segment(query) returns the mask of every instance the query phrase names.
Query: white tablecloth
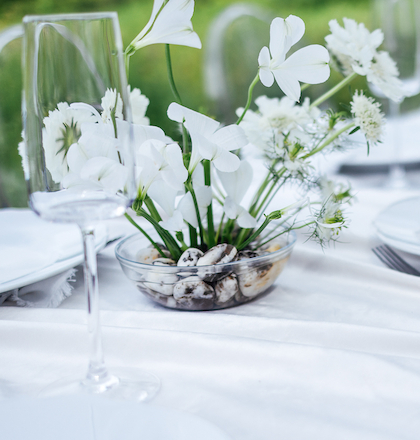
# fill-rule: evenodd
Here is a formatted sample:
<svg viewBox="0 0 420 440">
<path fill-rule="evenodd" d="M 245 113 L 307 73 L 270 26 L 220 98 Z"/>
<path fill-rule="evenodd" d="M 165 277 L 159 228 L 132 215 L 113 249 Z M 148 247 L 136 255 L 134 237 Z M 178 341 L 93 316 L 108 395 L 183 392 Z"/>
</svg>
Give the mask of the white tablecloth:
<svg viewBox="0 0 420 440">
<path fill-rule="evenodd" d="M 269 294 L 251 303 L 234 308 L 210 312 L 182 312 L 162 308 L 141 295 L 121 271 L 111 245 L 98 256 L 104 347 L 108 367 L 126 366 L 145 369 L 156 374 L 162 380 L 162 389 L 152 404 L 175 408 L 198 415 L 214 423 L 236 440 L 322 439 L 381 440 L 418 439 L 420 434 L 420 278 L 395 272 L 383 266 L 372 253 L 371 248 L 379 243 L 371 223 L 381 209 L 394 201 L 420 193 L 361 188 L 358 191 L 357 202 L 350 208 L 352 223 L 335 246 L 322 251 L 316 244 L 304 243 L 306 236 L 300 236 L 288 265 Z M 0 307 L 0 383 L 13 382 L 18 390 L 34 394 L 43 386 L 77 370 L 86 368 L 87 352 L 87 337 L 82 271 L 80 267 L 73 295 L 57 309 L 25 309 L 14 307 Z M 115 230 L 134 231 L 124 218 L 108 224 Z M 420 270 L 420 257 L 406 257 Z"/>
</svg>

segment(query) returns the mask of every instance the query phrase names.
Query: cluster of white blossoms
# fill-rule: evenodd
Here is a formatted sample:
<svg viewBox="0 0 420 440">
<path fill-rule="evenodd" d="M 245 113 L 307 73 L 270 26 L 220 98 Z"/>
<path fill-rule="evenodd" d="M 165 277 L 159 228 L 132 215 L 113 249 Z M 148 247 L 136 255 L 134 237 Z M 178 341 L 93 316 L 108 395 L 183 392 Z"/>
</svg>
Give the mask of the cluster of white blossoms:
<svg viewBox="0 0 420 440">
<path fill-rule="evenodd" d="M 370 33 L 363 24 L 359 24 L 351 19 L 343 18 L 344 28 L 340 26 L 336 19 L 329 22 L 331 34 L 325 37 L 327 43 L 327 47 L 331 53 L 335 62 L 336 67 L 346 75 L 348 75 L 354 72 L 362 76 L 366 76 L 367 80 L 382 91 L 385 96 L 395 101 L 401 101 L 405 96 L 402 86 L 402 82 L 398 78 L 399 73 L 396 64 L 386 51 L 377 51 L 384 39 L 383 31 L 378 29 Z"/>
<path fill-rule="evenodd" d="M 182 147 L 157 127 L 152 126 L 145 114 L 150 101 L 137 89 L 129 90 L 133 121 L 137 197 L 133 205 L 134 212 L 148 220 L 159 233 L 169 250 L 179 247 L 172 235 L 184 246 L 182 231 L 188 226 L 191 244 L 200 234 L 200 243 L 204 249 L 215 245 L 221 237 L 235 244 L 239 249 L 252 241 L 270 221 L 285 215 L 290 222 L 289 230 L 303 226 L 295 221 L 295 214 L 308 207 L 311 213 L 310 219 L 304 226 L 312 227 L 313 235 L 322 243 L 335 238 L 345 225 L 343 205 L 351 199 L 350 188 L 339 187 L 319 177 L 310 160 L 315 154 L 328 152 L 339 145 L 344 138 L 360 127 L 368 142 L 377 143 L 381 138 L 384 119 L 377 103 L 357 91 L 351 103 L 351 115 L 332 111 L 321 111 L 319 106 L 358 75 L 363 75 L 392 99 L 400 100 L 403 96 L 396 66 L 387 53 L 378 50 L 383 40 L 382 31 L 369 32 L 364 25 L 346 18 L 342 28 L 335 19 L 330 22 L 331 35 L 326 37 L 328 50 L 320 45 L 308 45 L 289 55 L 291 48 L 303 38 L 305 23 L 298 17 L 291 15 L 285 19 L 278 17 L 271 22 L 269 46 L 261 49 L 258 58 L 258 71 L 250 86 L 246 106 L 237 110 L 238 123 L 225 126 L 214 119 L 181 105 L 179 96 L 168 106 L 167 117 L 182 127 Z M 113 90 L 107 90 L 101 102 L 101 112 L 84 103 L 61 103 L 44 120 L 43 144 L 47 167 L 54 182 L 66 189 L 85 187 L 104 189 L 115 193 L 123 189 L 129 174 L 121 159 L 121 143 L 128 130 L 122 98 Z M 191 20 L 194 9 L 194 0 L 154 0 L 153 11 L 147 24 L 125 50 L 127 68 L 130 57 L 140 48 L 156 43 L 175 44 L 201 49 L 200 39 L 193 30 Z M 307 198 L 267 214 L 267 209 L 287 180 L 298 181 L 303 189 L 319 189 L 320 201 L 312 202 Z M 263 152 L 269 163 L 266 177 L 250 197 L 246 197 L 253 180 L 252 165 L 237 152 L 251 144 Z M 300 103 L 302 82 L 307 86 L 325 82 L 330 76 L 330 54 L 333 62 L 348 77 L 312 103 L 306 98 Z M 255 100 L 256 110 L 250 110 L 253 88 L 259 81 L 267 87 L 277 84 L 285 96 L 281 98 L 260 97 Z M 222 208 L 222 217 L 214 221 L 212 207 L 217 203 Z M 250 200 L 248 207 L 243 200 Z"/>
<path fill-rule="evenodd" d="M 384 115 L 380 109 L 380 104 L 370 97 L 366 97 L 361 91 L 360 93 L 356 91 L 351 102 L 351 112 L 354 118 L 355 125 L 361 128 L 368 142 L 376 143 L 380 141 L 383 135 Z"/>
</svg>

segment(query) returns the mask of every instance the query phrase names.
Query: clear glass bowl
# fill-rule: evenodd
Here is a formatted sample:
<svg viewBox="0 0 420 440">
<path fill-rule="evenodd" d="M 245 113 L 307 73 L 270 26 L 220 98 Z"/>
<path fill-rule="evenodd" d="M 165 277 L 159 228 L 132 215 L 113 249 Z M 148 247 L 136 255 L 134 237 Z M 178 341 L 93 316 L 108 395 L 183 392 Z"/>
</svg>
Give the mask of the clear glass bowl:
<svg viewBox="0 0 420 440">
<path fill-rule="evenodd" d="M 282 271 L 291 253 L 296 241 L 296 233 L 291 231 L 269 242 L 279 249 L 264 255 L 239 260 L 228 263 L 203 266 L 167 266 L 148 264 L 139 261 L 139 255 L 144 253 L 145 248 L 151 250 L 149 241 L 141 234 L 135 234 L 121 241 L 116 247 L 116 255 L 126 276 L 133 281 L 140 291 L 154 301 L 168 308 L 195 311 L 220 309 L 235 306 L 252 300 L 262 295 L 270 288 Z"/>
</svg>

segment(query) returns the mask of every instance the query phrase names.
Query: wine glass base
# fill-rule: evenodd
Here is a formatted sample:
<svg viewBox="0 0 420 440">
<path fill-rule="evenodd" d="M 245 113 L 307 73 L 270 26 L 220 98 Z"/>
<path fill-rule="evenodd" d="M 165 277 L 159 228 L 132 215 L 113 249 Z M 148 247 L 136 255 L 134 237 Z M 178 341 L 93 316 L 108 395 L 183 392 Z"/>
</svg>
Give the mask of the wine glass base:
<svg viewBox="0 0 420 440">
<path fill-rule="evenodd" d="M 401 189 L 410 188 L 411 186 L 410 182 L 407 179 L 406 172 L 404 166 L 400 165 L 395 165 L 390 168 L 389 175 L 386 182 L 385 187 L 391 189 Z"/>
<path fill-rule="evenodd" d="M 107 380 L 100 383 L 93 382 L 79 376 L 72 376 L 61 379 L 49 385 L 40 391 L 38 397 L 52 397 L 66 395 L 97 395 L 106 398 L 118 400 L 125 400 L 141 402 L 146 402 L 152 400 L 160 390 L 160 380 L 153 374 L 129 368 L 115 369 L 114 374 L 108 376 Z"/>
</svg>

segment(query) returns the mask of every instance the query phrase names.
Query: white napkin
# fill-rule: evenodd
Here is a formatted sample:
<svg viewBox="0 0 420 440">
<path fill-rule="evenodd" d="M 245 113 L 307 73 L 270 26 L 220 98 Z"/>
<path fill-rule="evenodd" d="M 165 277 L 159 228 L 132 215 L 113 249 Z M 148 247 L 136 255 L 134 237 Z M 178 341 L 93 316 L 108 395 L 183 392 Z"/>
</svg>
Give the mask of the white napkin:
<svg viewBox="0 0 420 440">
<path fill-rule="evenodd" d="M 24 287 L 7 292 L 0 293 L 0 305 L 15 305 L 21 307 L 30 307 L 53 308 L 58 307 L 65 299 L 71 295 L 73 287 L 70 283 L 75 281 L 75 275 L 77 270 L 73 268 L 55 276 Z"/>
<path fill-rule="evenodd" d="M 56 262 L 83 252 L 81 235 L 76 225 L 50 223 L 41 219 L 32 211 L 25 209 L 5 209 L 0 211 L 0 289 L 2 284 L 36 272 Z"/>
</svg>

